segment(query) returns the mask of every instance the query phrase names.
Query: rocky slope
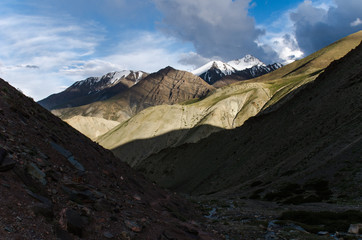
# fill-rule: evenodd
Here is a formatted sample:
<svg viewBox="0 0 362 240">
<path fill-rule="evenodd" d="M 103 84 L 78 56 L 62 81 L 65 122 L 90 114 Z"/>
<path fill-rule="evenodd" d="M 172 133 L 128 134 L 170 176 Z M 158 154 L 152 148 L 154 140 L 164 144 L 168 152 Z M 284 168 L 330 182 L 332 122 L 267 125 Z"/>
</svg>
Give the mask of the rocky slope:
<svg viewBox="0 0 362 240">
<path fill-rule="evenodd" d="M 40 101 L 39 100 L 39 104 L 49 110 L 68 107 L 74 107 L 83 105 L 98 101 L 105 100 L 110 98 L 130 88 L 146 77 L 148 74 L 144 72 L 140 71 L 125 71 L 115 72 L 111 72 L 101 77 L 91 77 L 81 81 L 75 83 L 64 91 L 60 93 L 54 94 Z"/>
<path fill-rule="evenodd" d="M 144 110 L 123 124 L 118 126 L 97 139 L 99 143 L 112 151 L 123 160 L 134 166 L 138 164 L 146 157 L 167 147 L 174 147 L 184 143 L 196 142 L 221 129 L 230 129 L 241 126 L 246 120 L 273 105 L 283 99 L 288 100 L 285 96 L 307 83 L 314 80 L 333 60 L 343 57 L 349 51 L 360 43 L 362 39 L 362 32 L 358 32 L 339 41 L 307 57 L 258 78 L 237 83 L 217 90 L 209 96 L 201 100 L 197 99 L 172 106 L 157 106 Z M 131 147 L 135 151 L 128 151 Z"/>
<path fill-rule="evenodd" d="M 143 161 L 136 167 L 145 172 L 150 179 L 165 187 L 178 191 L 194 194 L 208 194 L 220 192 L 256 199 L 261 199 L 289 204 L 300 204 L 305 202 L 334 201 L 361 201 L 362 191 L 360 184 L 362 180 L 362 97 L 361 93 L 362 85 L 362 44 L 343 58 L 332 63 L 316 80 L 289 94 L 287 100 L 274 105 L 250 119 L 241 127 L 232 130 L 216 133 L 194 144 L 187 144 L 160 152 Z"/>
<path fill-rule="evenodd" d="M 219 238 L 203 232 L 195 211 L 191 205 L 173 193 L 162 190 L 144 179 L 144 177 L 116 159 L 111 152 L 100 147 L 59 119 L 0 79 L 0 239 L 163 239 L 215 239 Z"/>
<path fill-rule="evenodd" d="M 54 114 L 59 116 L 63 119 L 67 119 L 76 116 L 97 117 L 115 121 L 123 122 L 142 110 L 152 106 L 164 104 L 173 104 L 196 98 L 200 98 L 205 96 L 210 92 L 214 90 L 214 88 L 206 83 L 200 78 L 188 72 L 176 70 L 170 67 L 168 67 L 155 73 L 151 74 L 134 86 L 120 93 L 105 101 L 99 101 L 94 103 L 73 108 L 58 109 L 53 111 Z"/>
</svg>

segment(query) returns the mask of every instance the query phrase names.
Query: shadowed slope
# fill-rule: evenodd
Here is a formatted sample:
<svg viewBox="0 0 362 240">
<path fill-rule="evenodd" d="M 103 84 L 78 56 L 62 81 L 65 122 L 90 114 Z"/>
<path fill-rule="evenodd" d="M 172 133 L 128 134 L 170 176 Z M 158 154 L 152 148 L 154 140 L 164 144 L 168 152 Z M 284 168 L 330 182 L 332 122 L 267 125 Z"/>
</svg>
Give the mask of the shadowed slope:
<svg viewBox="0 0 362 240">
<path fill-rule="evenodd" d="M 164 239 L 165 237 L 175 239 L 214 239 L 218 237 L 203 233 L 202 227 L 191 219 L 198 220 L 191 205 L 174 194 L 160 189 L 128 166 L 116 159 L 110 151 L 104 149 L 84 136 L 31 100 L 0 79 L 0 216 L 1 222 L 0 233 L 1 239 L 101 239 L 105 238 L 124 239 Z"/>
<path fill-rule="evenodd" d="M 270 192 L 279 190 L 291 183 L 301 185 L 313 181 L 322 181 L 325 188 L 328 189 L 328 183 L 334 195 L 328 195 L 327 198 L 342 195 L 357 199 L 362 195 L 360 184 L 362 180 L 362 123 L 362 71 L 361 67 L 362 57 L 362 45 L 342 59 L 334 62 L 314 82 L 308 84 L 288 101 L 269 114 L 262 114 L 247 121 L 242 127 L 232 130 L 219 132 L 194 144 L 186 144 L 176 148 L 167 149 L 141 162 L 135 167 L 143 170 L 149 178 L 173 190 L 195 194 L 211 193 L 229 189 L 233 192 L 240 191 L 241 195 L 251 194 L 250 189 L 258 189 L 257 197 L 271 197 Z M 300 195 L 301 200 L 309 195 Z M 166 176 L 164 172 L 173 173 Z"/>
</svg>

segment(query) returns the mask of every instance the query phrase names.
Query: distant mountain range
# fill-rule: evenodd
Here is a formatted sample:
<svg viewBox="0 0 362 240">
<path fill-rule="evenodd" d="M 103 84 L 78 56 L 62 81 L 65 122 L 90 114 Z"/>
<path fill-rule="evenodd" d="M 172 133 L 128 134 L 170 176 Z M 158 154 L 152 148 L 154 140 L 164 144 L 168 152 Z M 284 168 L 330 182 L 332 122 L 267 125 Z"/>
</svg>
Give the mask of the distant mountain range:
<svg viewBox="0 0 362 240">
<path fill-rule="evenodd" d="M 250 55 L 246 55 L 246 56 L 240 59 L 231 61 L 225 63 L 221 61 L 211 61 L 200 67 L 192 71 L 192 73 L 199 76 L 211 85 L 222 79 L 227 76 L 233 75 L 234 76 L 239 76 L 237 80 L 245 80 L 261 76 L 282 67 L 282 64 L 278 63 L 267 65 L 265 64 L 255 57 Z"/>
<path fill-rule="evenodd" d="M 126 70 L 126 71 L 115 72 L 111 72 L 101 77 L 90 77 L 84 80 L 76 82 L 64 91 L 60 93 L 54 94 L 38 102 L 42 106 L 49 110 L 61 108 L 75 107 L 88 104 L 93 102 L 106 100 L 130 88 L 149 75 L 147 73 L 140 71 L 130 71 Z"/>
<path fill-rule="evenodd" d="M 92 127 L 81 128 L 90 130 L 94 129 L 94 133 L 84 133 L 93 138 L 104 133 L 114 125 L 114 121 L 123 122 L 127 120 L 144 109 L 150 107 L 157 105 L 179 103 L 198 98 L 204 97 L 215 89 L 200 78 L 188 72 L 176 70 L 170 67 L 168 67 L 155 73 L 150 74 L 142 73 L 142 77 L 135 78 L 141 75 L 132 72 L 128 75 L 116 73 L 108 74 L 99 79 L 109 79 L 102 84 L 101 80 L 96 81 L 91 78 L 74 84 L 66 90 L 58 94 L 49 97 L 39 102 L 42 105 L 46 107 L 53 106 L 50 110 L 55 114 L 74 126 L 79 126 L 83 123 L 93 123 Z M 121 78 L 108 78 L 107 75 L 114 76 L 121 76 Z M 69 95 L 77 97 L 68 99 Z M 90 116 L 93 119 L 85 119 Z"/>
<path fill-rule="evenodd" d="M 120 94 L 127 94 L 128 90 L 132 88 L 135 89 L 135 85 L 145 79 L 149 74 L 145 72 L 141 71 L 123 70 L 125 71 L 111 72 L 99 77 L 90 77 L 84 80 L 76 82 L 64 91 L 50 96 L 37 102 L 48 110 L 77 107 L 100 101 L 104 101 Z M 218 61 L 212 61 L 197 69 L 191 72 L 195 75 L 199 76 L 209 84 L 211 85 L 225 77 L 231 77 L 233 81 L 227 81 L 221 84 L 215 85 L 217 87 L 226 85 L 233 82 L 254 78 L 275 70 L 281 67 L 282 65 L 278 63 L 267 66 L 258 59 L 250 55 L 247 55 L 243 58 L 225 63 Z M 193 97 L 200 97 L 197 93 L 193 93 L 189 91 Z M 182 98 L 176 100 L 180 102 L 188 99 L 186 96 L 186 99 Z M 154 73 L 153 76 L 154 78 L 157 73 Z"/>
</svg>

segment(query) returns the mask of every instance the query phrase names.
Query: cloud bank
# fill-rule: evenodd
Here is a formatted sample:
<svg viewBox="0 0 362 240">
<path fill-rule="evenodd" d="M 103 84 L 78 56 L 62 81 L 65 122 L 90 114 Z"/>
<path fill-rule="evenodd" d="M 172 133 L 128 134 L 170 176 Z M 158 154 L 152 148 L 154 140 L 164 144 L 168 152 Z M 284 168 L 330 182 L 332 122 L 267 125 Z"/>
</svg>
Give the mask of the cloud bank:
<svg viewBox="0 0 362 240">
<path fill-rule="evenodd" d="M 261 46 L 256 43 L 257 39 L 264 34 L 264 30 L 257 28 L 254 19 L 248 15 L 248 11 L 250 0 L 228 0 L 224 1 L 216 0 L 201 1 L 189 0 L 154 0 L 158 9 L 163 13 L 164 17 L 159 27 L 164 33 L 185 41 L 192 42 L 195 49 L 198 54 L 205 58 L 210 58 L 217 56 L 225 60 L 229 60 L 239 58 L 246 54 L 252 54 L 258 57 L 268 58 L 268 55 Z M 195 61 L 190 59 L 191 63 Z"/>
<path fill-rule="evenodd" d="M 299 46 L 305 54 L 310 54 L 352 33 L 362 30 L 362 22 L 360 19 L 362 16 L 362 0 L 334 0 L 334 5 L 327 8 L 319 6 L 315 6 L 312 1 L 307 0 L 302 3 L 298 7 L 290 16 L 295 26 L 295 35 Z"/>
</svg>

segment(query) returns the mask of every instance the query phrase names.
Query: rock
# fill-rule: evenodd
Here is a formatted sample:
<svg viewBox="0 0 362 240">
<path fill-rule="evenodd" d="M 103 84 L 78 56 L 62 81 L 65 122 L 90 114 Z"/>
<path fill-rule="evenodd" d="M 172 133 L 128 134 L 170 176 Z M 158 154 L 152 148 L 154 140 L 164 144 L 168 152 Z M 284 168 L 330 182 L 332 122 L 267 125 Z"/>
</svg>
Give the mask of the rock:
<svg viewBox="0 0 362 240">
<path fill-rule="evenodd" d="M 33 205 L 32 209 L 35 215 L 38 216 L 40 215 L 45 217 L 46 219 L 51 220 L 52 220 L 54 216 L 52 207 L 46 204 L 40 203 Z"/>
<path fill-rule="evenodd" d="M 44 185 L 48 184 L 47 183 L 46 178 L 45 180 L 46 174 L 42 171 L 40 170 L 36 164 L 32 163 L 30 163 L 27 167 L 27 172 L 33 177 L 38 180 Z"/>
<path fill-rule="evenodd" d="M 141 197 L 139 195 L 135 194 L 133 197 L 135 200 L 140 201 L 141 201 Z"/>
<path fill-rule="evenodd" d="M 70 194 L 70 200 L 71 200 L 80 204 L 89 203 L 93 203 L 97 200 L 96 199 L 94 195 L 90 190 L 82 191 L 74 191 L 74 189 L 72 194 Z"/>
<path fill-rule="evenodd" d="M 2 163 L 5 158 L 7 154 L 7 152 L 4 148 L 0 147 L 0 165 Z"/>
<path fill-rule="evenodd" d="M 111 211 L 112 207 L 111 203 L 104 199 L 99 199 L 95 202 L 94 207 L 97 211 Z"/>
<path fill-rule="evenodd" d="M 14 232 L 14 229 L 12 227 L 6 226 L 5 225 L 4 230 L 10 233 Z"/>
<path fill-rule="evenodd" d="M 348 233 L 355 234 L 359 234 L 360 232 L 361 230 L 362 232 L 362 224 L 351 224 L 348 230 Z"/>
<path fill-rule="evenodd" d="M 69 151 L 65 149 L 61 146 L 52 141 L 50 143 L 54 150 L 55 150 L 65 157 L 66 158 L 68 158 L 72 156 L 72 153 Z"/>
<path fill-rule="evenodd" d="M 60 225 L 64 228 L 69 232 L 80 237 L 82 237 L 84 233 L 86 227 L 89 223 L 88 219 L 87 217 L 83 217 L 76 211 L 72 209 L 63 209 L 61 212 Z"/>
<path fill-rule="evenodd" d="M 0 165 L 0 172 L 4 172 L 10 170 L 15 167 L 16 163 L 15 161 L 8 156 L 6 156 L 2 161 L 2 163 Z"/>
<path fill-rule="evenodd" d="M 55 233 L 57 237 L 58 240 L 74 240 L 74 238 L 70 235 L 72 234 L 70 234 L 59 226 L 57 225 L 55 228 Z"/>
<path fill-rule="evenodd" d="M 111 233 L 107 231 L 108 232 L 104 232 L 103 236 L 108 239 L 110 239 L 114 238 L 114 235 Z"/>
<path fill-rule="evenodd" d="M 52 141 L 51 143 L 50 141 L 51 146 L 62 155 L 76 168 L 81 171 L 85 171 L 85 170 L 81 163 L 80 163 L 76 160 L 75 159 L 72 153 L 61 146 Z"/>
<path fill-rule="evenodd" d="M 49 206 L 52 207 L 52 201 L 45 197 L 35 193 L 29 190 L 26 190 L 26 191 L 30 196 L 44 204 Z"/>
<path fill-rule="evenodd" d="M 136 222 L 128 220 L 125 220 L 124 222 L 128 228 L 132 230 L 134 232 L 141 232 L 142 229 Z"/>
<path fill-rule="evenodd" d="M 74 167 L 83 172 L 84 170 L 85 172 L 85 168 L 81 165 L 83 164 L 80 163 L 76 160 L 75 160 L 74 156 L 70 156 L 72 157 L 67 158 L 68 160 Z"/>
</svg>

